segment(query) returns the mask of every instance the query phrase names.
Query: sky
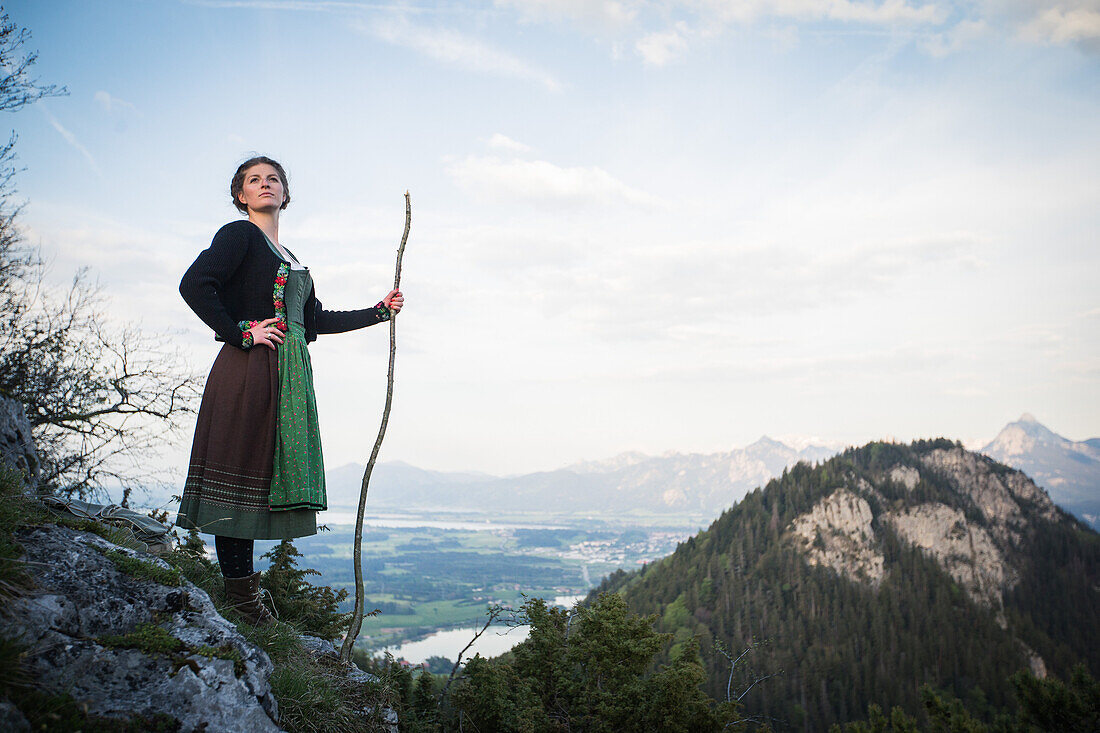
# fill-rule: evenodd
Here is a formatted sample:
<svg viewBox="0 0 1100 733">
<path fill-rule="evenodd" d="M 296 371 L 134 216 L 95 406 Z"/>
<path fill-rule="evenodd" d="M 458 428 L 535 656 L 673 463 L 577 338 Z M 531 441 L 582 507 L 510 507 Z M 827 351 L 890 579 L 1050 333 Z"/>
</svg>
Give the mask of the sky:
<svg viewBox="0 0 1100 733">
<path fill-rule="evenodd" d="M 281 219 L 280 240 L 309 265 L 326 308 L 372 306 L 390 289 L 408 189 L 414 218 L 404 260 L 393 412 L 381 457 L 431 469 L 523 473 L 633 451 L 717 452 L 745 445 L 762 436 L 844 443 L 943 436 L 981 444 L 1025 411 L 1072 440 L 1100 436 L 1100 0 L 965 2 L 909 0 L 505 0 L 464 3 L 255 0 L 125 1 L 34 0 L 4 4 L 12 21 L 30 30 L 39 81 L 67 86 L 68 95 L 41 101 L 3 119 L 18 135 L 23 227 L 50 260 L 57 284 L 87 266 L 109 295 L 108 314 L 185 351 L 193 368 L 205 374 L 220 345 L 178 296 L 178 279 L 220 226 L 238 217 L 227 188 L 237 164 L 257 152 L 286 165 L 293 200 Z M 327 466 L 367 461 L 384 402 L 388 335 L 384 326 L 319 339 L 311 348 Z M 160 461 L 181 476 L 190 445 L 190 423 Z"/>
</svg>

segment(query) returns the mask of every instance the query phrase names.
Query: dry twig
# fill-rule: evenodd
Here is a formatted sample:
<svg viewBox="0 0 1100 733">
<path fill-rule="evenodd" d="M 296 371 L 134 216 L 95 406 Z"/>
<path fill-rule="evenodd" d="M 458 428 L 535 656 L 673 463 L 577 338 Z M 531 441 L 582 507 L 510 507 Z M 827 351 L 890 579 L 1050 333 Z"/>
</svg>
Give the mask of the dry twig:
<svg viewBox="0 0 1100 733">
<path fill-rule="evenodd" d="M 341 649 L 340 656 L 345 665 L 350 665 L 355 642 L 361 629 L 364 612 L 364 591 L 361 561 L 361 547 L 363 523 L 370 478 L 387 428 L 392 401 L 396 347 L 395 334 L 395 316 L 390 317 L 390 344 L 386 399 L 381 423 L 371 455 L 364 472 L 358 508 L 353 550 L 353 557 L 356 591 L 353 615 Z M 408 190 L 405 194 L 406 211 L 404 232 L 397 253 L 394 285 L 394 289 L 399 289 L 403 254 L 411 226 L 411 203 Z"/>
</svg>

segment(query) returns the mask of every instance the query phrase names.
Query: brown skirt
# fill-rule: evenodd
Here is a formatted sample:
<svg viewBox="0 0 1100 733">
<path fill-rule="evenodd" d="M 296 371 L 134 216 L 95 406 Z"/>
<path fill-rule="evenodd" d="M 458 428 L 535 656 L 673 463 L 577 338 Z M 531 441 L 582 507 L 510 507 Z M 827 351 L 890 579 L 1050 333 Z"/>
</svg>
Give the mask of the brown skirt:
<svg viewBox="0 0 1100 733">
<path fill-rule="evenodd" d="M 278 352 L 263 346 L 244 350 L 225 344 L 219 353 L 209 374 L 200 406 L 189 466 L 177 521 L 179 527 L 222 536 L 258 539 L 280 539 L 316 534 L 316 511 L 300 510 L 272 512 L 269 507 L 269 493 L 273 470 L 274 439 L 278 414 Z"/>
</svg>

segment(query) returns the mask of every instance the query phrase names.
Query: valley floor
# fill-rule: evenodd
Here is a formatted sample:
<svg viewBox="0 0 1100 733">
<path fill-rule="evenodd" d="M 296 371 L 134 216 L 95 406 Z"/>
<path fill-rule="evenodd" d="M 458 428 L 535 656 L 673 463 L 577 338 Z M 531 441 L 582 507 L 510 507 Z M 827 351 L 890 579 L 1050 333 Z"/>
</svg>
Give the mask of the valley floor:
<svg viewBox="0 0 1100 733">
<path fill-rule="evenodd" d="M 518 608 L 527 596 L 550 600 L 582 596 L 609 574 L 619 569 L 630 570 L 665 556 L 701 527 L 700 519 L 689 517 L 587 517 L 430 513 L 389 513 L 367 516 L 363 533 L 362 555 L 367 609 L 379 608 L 380 615 L 364 619 L 360 644 L 371 650 L 393 647 L 444 629 L 469 628 L 483 620 L 489 604 Z M 294 540 L 303 555 L 301 566 L 315 569 L 321 574 L 311 582 L 348 590 L 347 611 L 355 598 L 352 559 L 354 524 L 334 523 L 318 535 Z M 354 511 L 337 509 L 320 517 L 342 522 L 354 518 Z M 257 553 L 265 552 L 272 543 L 258 543 Z"/>
</svg>

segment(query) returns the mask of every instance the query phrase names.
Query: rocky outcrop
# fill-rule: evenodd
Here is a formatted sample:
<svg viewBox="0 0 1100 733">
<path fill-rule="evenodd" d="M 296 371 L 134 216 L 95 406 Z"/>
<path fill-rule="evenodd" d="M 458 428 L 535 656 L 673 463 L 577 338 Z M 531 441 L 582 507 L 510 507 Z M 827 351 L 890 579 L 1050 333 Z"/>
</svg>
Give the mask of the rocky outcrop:
<svg viewBox="0 0 1100 733">
<path fill-rule="evenodd" d="M 886 514 L 884 518 L 897 532 L 900 537 L 935 559 L 967 592 L 977 603 L 999 610 L 1002 604 L 1002 590 L 1016 583 L 1018 573 L 1009 565 L 989 534 L 983 528 L 969 524 L 961 511 L 939 503 L 929 503 Z"/>
<path fill-rule="evenodd" d="M 920 480 L 920 475 L 918 470 L 909 466 L 898 465 L 893 467 L 888 473 L 889 478 L 893 481 L 904 486 L 911 491 L 916 487 Z"/>
<path fill-rule="evenodd" d="M 1058 520 L 1058 511 L 1047 494 L 1019 471 L 1010 470 L 994 471 L 988 459 L 960 448 L 934 450 L 921 459 L 927 467 L 938 471 L 954 484 L 959 493 L 972 501 L 988 522 L 992 533 L 998 540 L 1015 545 L 1019 543 L 1020 534 L 1026 523 L 1022 503 L 1037 511 L 1040 517 L 1049 521 Z"/>
<path fill-rule="evenodd" d="M 27 529 L 18 536 L 30 573 L 38 587 L 36 593 L 16 598 L 5 605 L 0 634 L 26 647 L 24 666 L 40 690 L 56 694 L 67 693 L 92 715 L 125 720 L 136 716 L 168 715 L 179 721 L 182 731 L 278 731 L 276 703 L 267 681 L 274 667 L 266 654 L 243 637 L 232 624 L 219 615 L 207 594 L 181 577 L 160 559 L 117 546 L 94 534 L 49 525 Z"/>
<path fill-rule="evenodd" d="M 990 610 L 1001 627 L 1007 629 L 1004 592 L 1019 583 L 1026 560 L 1021 551 L 1035 521 L 1052 522 L 1069 521 L 1043 490 L 1022 473 L 956 446 L 938 448 L 913 455 L 912 464 L 900 464 L 870 475 L 853 475 L 840 487 L 791 522 L 789 535 L 810 564 L 831 567 L 842 576 L 877 587 L 891 567 L 884 563 L 881 540 L 875 531 L 893 531 L 901 540 L 933 559 L 975 603 Z M 1034 651 L 1018 639 L 1033 674 L 1046 676 L 1045 661 Z"/>
<path fill-rule="evenodd" d="M 880 510 L 879 520 L 894 530 L 900 538 L 935 560 L 976 603 L 1000 613 L 1004 591 L 1018 583 L 1019 571 L 1014 562 L 1029 520 L 1061 521 L 1062 516 L 1047 494 L 1022 473 L 996 464 L 986 458 L 958 447 L 933 449 L 917 458 L 917 465 L 899 464 L 877 474 L 877 481 L 854 475 L 847 488 L 839 488 L 789 525 L 791 533 L 811 564 L 828 566 L 847 577 L 877 585 L 889 568 L 884 569 L 881 546 L 872 526 L 873 514 L 869 500 L 882 507 L 893 507 L 888 511 Z M 910 503 L 908 497 L 924 479 L 925 472 L 940 486 L 948 485 L 951 505 L 941 502 Z M 897 485 L 906 491 L 902 498 L 898 498 Z M 887 502 L 884 493 L 895 498 Z"/>
<path fill-rule="evenodd" d="M 810 563 L 830 567 L 841 574 L 876 585 L 881 581 L 884 573 L 884 558 L 872 527 L 873 514 L 869 502 L 847 489 L 841 488 L 816 504 L 811 511 L 796 518 L 791 527 L 792 534 L 801 545 Z"/>
<path fill-rule="evenodd" d="M 24 473 L 30 488 L 34 488 L 37 482 L 39 463 L 32 436 L 32 430 L 23 406 L 19 401 L 0 396 L 0 464 L 6 464 Z"/>
</svg>

